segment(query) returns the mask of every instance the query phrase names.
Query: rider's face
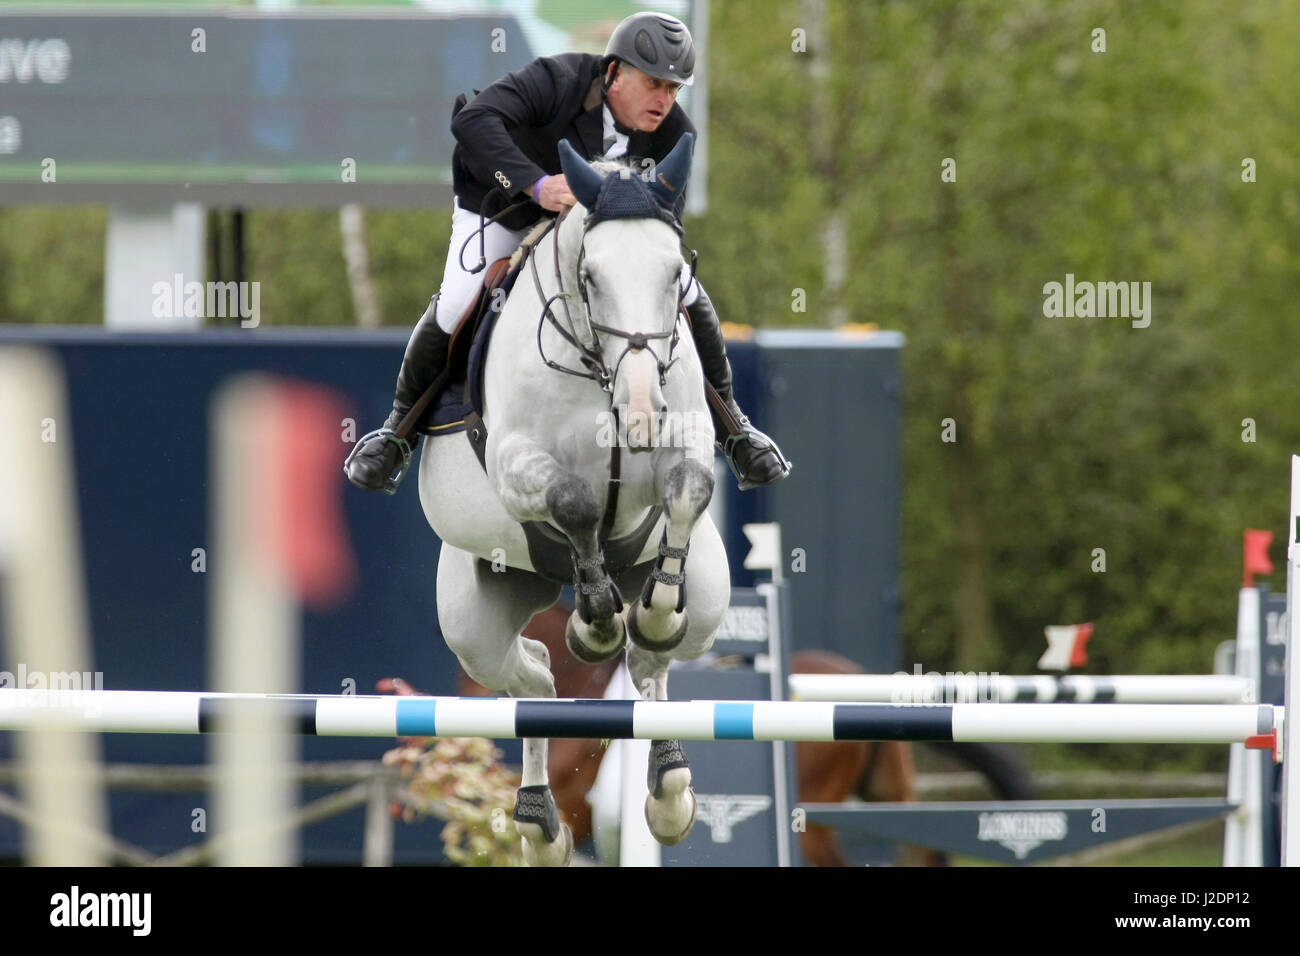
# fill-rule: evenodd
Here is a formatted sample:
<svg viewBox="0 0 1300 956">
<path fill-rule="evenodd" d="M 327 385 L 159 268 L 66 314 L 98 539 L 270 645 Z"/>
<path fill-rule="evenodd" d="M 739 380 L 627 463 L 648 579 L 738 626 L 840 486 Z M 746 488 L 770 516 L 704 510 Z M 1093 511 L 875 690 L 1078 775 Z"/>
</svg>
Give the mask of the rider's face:
<svg viewBox="0 0 1300 956">
<path fill-rule="evenodd" d="M 608 92 L 608 100 L 615 117 L 624 125 L 646 132 L 654 132 L 666 117 L 676 98 L 681 84 L 656 79 L 623 62 L 618 67 L 618 73 Z"/>
</svg>

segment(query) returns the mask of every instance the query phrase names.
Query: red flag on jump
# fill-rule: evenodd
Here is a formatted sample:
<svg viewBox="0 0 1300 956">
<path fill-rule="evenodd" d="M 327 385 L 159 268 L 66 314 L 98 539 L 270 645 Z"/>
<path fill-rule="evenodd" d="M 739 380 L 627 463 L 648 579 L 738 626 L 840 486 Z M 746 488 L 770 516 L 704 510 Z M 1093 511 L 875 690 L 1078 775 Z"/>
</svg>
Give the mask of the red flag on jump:
<svg viewBox="0 0 1300 956">
<path fill-rule="evenodd" d="M 1269 530 L 1244 530 L 1243 537 L 1243 587 L 1254 587 L 1254 574 L 1271 574 L 1274 570 L 1268 551 L 1274 536 Z"/>
<path fill-rule="evenodd" d="M 1064 671 L 1071 668 L 1085 666 L 1088 660 L 1085 646 L 1093 633 L 1093 623 L 1085 623 L 1080 625 L 1049 626 L 1044 629 L 1048 644 L 1048 649 L 1038 661 L 1038 668 L 1042 670 L 1057 670 Z"/>
<path fill-rule="evenodd" d="M 328 389 L 286 379 L 274 379 L 266 381 L 257 405 L 262 454 L 253 458 L 261 465 L 261 475 L 253 487 L 265 490 L 265 498 L 254 520 L 264 521 L 276 560 L 304 604 L 322 607 L 337 603 L 356 584 L 357 572 L 343 512 L 342 484 L 337 477 L 341 422 L 346 412 L 342 399 Z"/>
</svg>

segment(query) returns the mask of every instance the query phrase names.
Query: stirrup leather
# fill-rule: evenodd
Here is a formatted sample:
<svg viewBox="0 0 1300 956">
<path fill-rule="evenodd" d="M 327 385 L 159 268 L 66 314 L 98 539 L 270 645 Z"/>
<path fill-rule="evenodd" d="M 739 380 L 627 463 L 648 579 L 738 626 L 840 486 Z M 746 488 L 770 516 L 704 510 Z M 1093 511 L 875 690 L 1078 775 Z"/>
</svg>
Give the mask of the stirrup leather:
<svg viewBox="0 0 1300 956">
<path fill-rule="evenodd" d="M 385 427 L 362 436 L 344 462 L 344 473 L 348 474 L 350 465 L 362 449 L 373 439 L 381 438 L 396 445 L 401 455 L 401 464 L 395 475 L 388 476 L 382 489 L 385 493 L 391 495 L 395 494 L 409 469 L 413 455 L 413 447 L 406 439 L 398 437 L 393 429 Z"/>
<path fill-rule="evenodd" d="M 742 491 L 761 486 L 750 481 L 740 472 L 735 459 L 736 450 L 741 442 L 749 442 L 759 451 L 769 449 L 774 453 L 782 470 L 781 478 L 788 476 L 792 469 L 792 465 L 772 438 L 751 425 L 747 417 L 743 416 L 738 420 L 743 430 L 737 433 L 727 435 L 721 444 L 722 451 Z"/>
</svg>

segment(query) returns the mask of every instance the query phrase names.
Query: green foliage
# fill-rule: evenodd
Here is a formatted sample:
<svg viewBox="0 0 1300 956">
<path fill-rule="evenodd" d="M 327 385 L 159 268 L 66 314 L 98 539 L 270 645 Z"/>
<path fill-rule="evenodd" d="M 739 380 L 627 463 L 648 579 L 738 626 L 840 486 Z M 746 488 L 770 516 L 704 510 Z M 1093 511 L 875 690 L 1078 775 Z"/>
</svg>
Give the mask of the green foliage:
<svg viewBox="0 0 1300 956">
<path fill-rule="evenodd" d="M 96 207 L 26 207 L 0 208 L 0 321 L 49 324 L 102 324 L 104 313 L 103 295 L 106 211 Z"/>
</svg>

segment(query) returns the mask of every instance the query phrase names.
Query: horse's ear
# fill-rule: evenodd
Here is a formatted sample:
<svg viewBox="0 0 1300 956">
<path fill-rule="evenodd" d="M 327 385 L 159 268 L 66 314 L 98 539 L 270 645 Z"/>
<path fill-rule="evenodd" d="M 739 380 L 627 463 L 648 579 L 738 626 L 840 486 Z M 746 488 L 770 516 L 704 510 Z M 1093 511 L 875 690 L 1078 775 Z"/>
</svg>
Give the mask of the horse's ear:
<svg viewBox="0 0 1300 956">
<path fill-rule="evenodd" d="M 682 135 L 668 155 L 656 165 L 653 179 L 650 184 L 651 190 L 657 200 L 663 205 L 670 208 L 674 206 L 689 177 L 693 151 L 694 135 L 688 132 Z"/>
<path fill-rule="evenodd" d="M 594 205 L 603 180 L 602 176 L 594 170 L 588 162 L 576 152 L 567 140 L 561 139 L 558 144 L 561 166 L 570 190 L 583 206 L 590 210 Z"/>
</svg>

